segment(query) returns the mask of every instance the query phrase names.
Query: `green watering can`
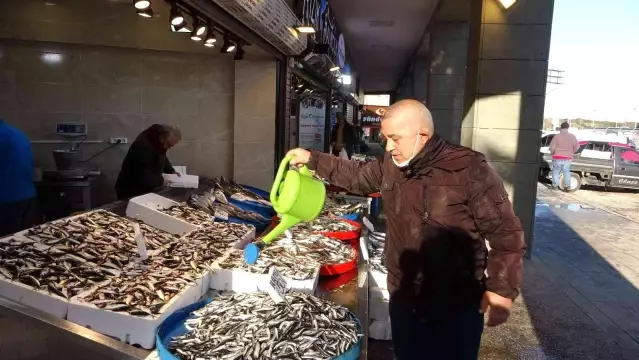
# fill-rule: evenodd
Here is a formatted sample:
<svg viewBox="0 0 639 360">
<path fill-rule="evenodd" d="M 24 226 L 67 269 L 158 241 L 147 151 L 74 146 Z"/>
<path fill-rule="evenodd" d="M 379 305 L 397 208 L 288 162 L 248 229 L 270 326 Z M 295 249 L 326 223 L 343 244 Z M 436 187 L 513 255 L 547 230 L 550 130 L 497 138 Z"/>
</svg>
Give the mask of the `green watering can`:
<svg viewBox="0 0 639 360">
<path fill-rule="evenodd" d="M 270 200 L 275 210 L 281 217 L 280 223 L 259 241 L 246 246 L 244 250 L 245 263 L 255 264 L 261 250 L 288 229 L 303 221 L 313 221 L 321 212 L 325 201 L 326 191 L 324 183 L 314 178 L 307 166 L 301 166 L 297 171 L 288 168 L 293 156 L 286 156 L 281 162 L 270 193 Z"/>
</svg>

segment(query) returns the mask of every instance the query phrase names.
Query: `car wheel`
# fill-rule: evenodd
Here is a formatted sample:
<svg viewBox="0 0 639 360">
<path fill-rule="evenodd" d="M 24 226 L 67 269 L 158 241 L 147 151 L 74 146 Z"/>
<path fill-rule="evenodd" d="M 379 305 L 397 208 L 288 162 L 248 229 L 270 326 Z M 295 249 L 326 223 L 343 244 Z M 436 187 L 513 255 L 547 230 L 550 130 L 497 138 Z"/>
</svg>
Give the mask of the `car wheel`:
<svg viewBox="0 0 639 360">
<path fill-rule="evenodd" d="M 569 190 L 572 192 L 579 190 L 582 184 L 581 178 L 578 174 L 574 173 L 571 172 L 570 177 L 571 175 L 570 188 Z M 563 183 L 564 184 L 563 178 L 563 174 L 561 174 L 560 177 L 560 189 L 564 189 Z"/>
</svg>

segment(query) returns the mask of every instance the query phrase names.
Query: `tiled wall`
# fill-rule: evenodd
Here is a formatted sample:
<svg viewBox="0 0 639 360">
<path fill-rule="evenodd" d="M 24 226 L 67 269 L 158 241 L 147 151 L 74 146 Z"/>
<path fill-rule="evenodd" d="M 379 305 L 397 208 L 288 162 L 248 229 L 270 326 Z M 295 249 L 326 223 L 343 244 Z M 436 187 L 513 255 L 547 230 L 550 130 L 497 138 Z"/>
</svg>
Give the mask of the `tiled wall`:
<svg viewBox="0 0 639 360">
<path fill-rule="evenodd" d="M 272 184 L 275 152 L 276 85 L 276 69 L 275 62 L 270 60 L 263 61 L 236 62 L 235 69 L 235 110 L 234 141 L 234 177 L 237 182 L 270 190 Z"/>
<path fill-rule="evenodd" d="M 177 124 L 183 131 L 183 141 L 167 154 L 174 165 L 186 165 L 189 173 L 212 176 L 233 176 L 233 141 L 253 143 L 260 148 L 259 153 L 272 160 L 262 159 L 257 163 L 272 166 L 273 142 L 264 140 L 272 138 L 274 113 L 274 64 L 272 68 L 273 78 L 257 83 L 263 91 L 253 95 L 250 89 L 255 84 L 255 77 L 245 79 L 248 83 L 241 94 L 247 101 L 239 106 L 234 100 L 235 84 L 235 60 L 227 56 L 131 49 L 82 45 L 64 45 L 53 43 L 0 40 L 0 117 L 22 129 L 33 140 L 61 140 L 54 133 L 56 122 L 67 121 L 84 122 L 88 124 L 89 140 L 103 140 L 103 144 L 86 144 L 82 146 L 86 158 L 107 146 L 108 137 L 127 137 L 130 142 L 144 129 L 154 123 Z M 119 145 L 90 161 L 89 166 L 103 171 L 109 198 L 113 198 L 112 186 L 129 145 Z M 34 144 L 35 164 L 44 169 L 54 169 L 51 149 L 65 148 L 66 144 Z M 252 105 L 248 101 L 261 94 L 272 95 L 273 99 L 263 98 L 257 113 L 251 114 Z M 269 126 L 257 129 L 254 119 L 266 117 L 270 119 Z M 234 108 L 242 109 L 247 115 L 234 125 Z M 234 138 L 234 126 L 246 129 L 239 138 Z M 250 62 L 237 62 L 238 66 L 251 68 Z M 257 68 L 266 71 L 268 63 L 260 63 Z M 236 156 L 243 159 L 241 148 Z"/>
</svg>

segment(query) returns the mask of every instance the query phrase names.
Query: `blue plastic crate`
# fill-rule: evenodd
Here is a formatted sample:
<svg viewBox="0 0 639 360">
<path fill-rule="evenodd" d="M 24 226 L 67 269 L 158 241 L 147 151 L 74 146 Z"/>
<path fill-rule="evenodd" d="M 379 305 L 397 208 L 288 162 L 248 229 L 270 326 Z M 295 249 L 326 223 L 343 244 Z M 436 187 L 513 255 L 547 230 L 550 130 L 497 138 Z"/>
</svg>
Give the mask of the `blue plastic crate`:
<svg viewBox="0 0 639 360">
<path fill-rule="evenodd" d="M 169 349 L 169 343 L 171 338 L 186 333 L 186 329 L 184 325 L 185 321 L 194 317 L 191 312 L 203 307 L 215 299 L 206 299 L 177 311 L 168 317 L 164 321 L 159 327 L 156 336 L 156 347 L 160 360 L 180 360 Z M 357 360 L 361 352 L 361 339 L 343 354 L 333 359 L 335 360 Z M 353 314 L 353 318 L 357 321 L 361 329 L 361 322 Z"/>
</svg>

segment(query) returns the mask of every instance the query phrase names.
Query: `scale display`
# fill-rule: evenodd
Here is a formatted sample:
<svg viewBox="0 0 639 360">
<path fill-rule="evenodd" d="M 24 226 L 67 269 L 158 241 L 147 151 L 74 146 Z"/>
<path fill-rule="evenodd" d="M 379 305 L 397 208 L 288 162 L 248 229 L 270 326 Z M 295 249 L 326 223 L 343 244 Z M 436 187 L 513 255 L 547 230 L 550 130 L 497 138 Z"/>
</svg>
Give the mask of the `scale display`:
<svg viewBox="0 0 639 360">
<path fill-rule="evenodd" d="M 87 134 L 87 125 L 80 123 L 57 123 L 56 126 L 56 134 L 65 136 L 82 136 Z"/>
</svg>

